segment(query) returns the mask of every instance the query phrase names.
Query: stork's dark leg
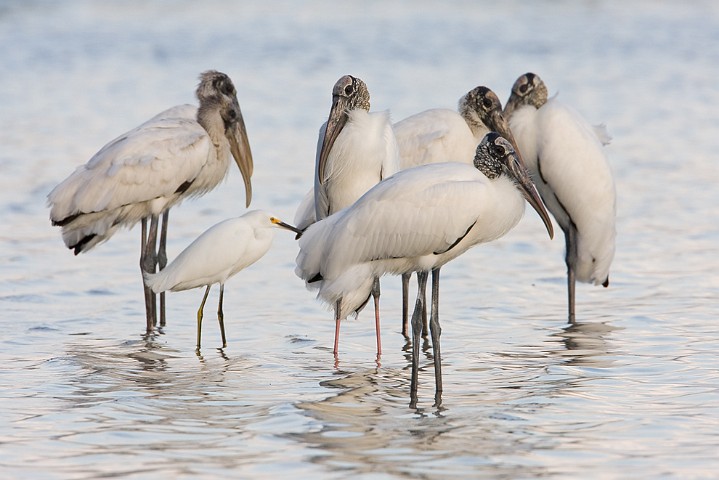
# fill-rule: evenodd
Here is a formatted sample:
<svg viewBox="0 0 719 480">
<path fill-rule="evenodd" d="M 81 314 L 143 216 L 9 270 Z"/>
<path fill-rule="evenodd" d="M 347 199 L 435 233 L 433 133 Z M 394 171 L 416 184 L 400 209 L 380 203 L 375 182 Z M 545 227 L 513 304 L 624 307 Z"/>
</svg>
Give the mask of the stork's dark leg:
<svg viewBox="0 0 719 480">
<path fill-rule="evenodd" d="M 426 292 L 424 287 L 422 292 L 423 298 L 422 321 L 422 337 L 426 340 L 429 334 L 429 330 L 427 310 Z M 425 286 L 426 287 L 426 283 Z"/>
<path fill-rule="evenodd" d="M 210 291 L 211 285 L 208 285 L 205 292 L 200 306 L 197 313 L 197 345 L 196 349 L 199 353 L 201 342 L 201 327 L 202 323 L 204 306 Z"/>
<path fill-rule="evenodd" d="M 142 277 L 144 297 L 146 310 L 146 333 L 152 332 L 153 326 L 150 303 L 151 301 L 151 289 L 146 284 L 144 279 L 143 270 L 145 248 L 147 229 L 147 219 L 143 218 L 141 221 L 141 236 L 140 267 Z"/>
<path fill-rule="evenodd" d="M 224 284 L 220 284 L 219 303 L 217 314 L 218 316 L 218 321 L 220 326 L 222 342 L 222 348 L 226 348 L 226 338 L 224 324 L 223 306 Z"/>
<path fill-rule="evenodd" d="M 420 338 L 422 330 L 422 320 L 421 313 L 424 306 L 424 298 L 423 293 L 426 288 L 426 284 L 428 275 L 427 272 L 417 272 L 418 284 L 418 290 L 416 303 L 412 318 L 412 368 L 410 394 L 410 408 L 416 408 L 417 402 L 418 376 L 420 347 Z"/>
<path fill-rule="evenodd" d="M 144 272 L 151 273 L 156 273 L 157 258 L 157 254 L 156 250 L 157 246 L 157 234 L 159 219 L 157 215 L 152 215 L 150 218 L 150 226 L 147 234 L 144 251 L 141 260 L 141 268 Z M 150 302 L 149 307 L 146 302 L 146 310 L 150 312 L 153 326 L 156 325 L 157 321 L 156 294 L 150 290 Z"/>
<path fill-rule="evenodd" d="M 379 304 L 380 292 L 380 282 L 378 277 L 376 277 L 373 284 L 372 291 L 372 295 L 374 300 L 375 314 L 376 344 L 377 342 L 377 360 L 379 361 L 382 352 L 381 345 L 380 318 Z"/>
<path fill-rule="evenodd" d="M 157 229 L 157 216 L 152 216 L 149 232 L 148 231 L 146 218 L 142 218 L 140 267 L 141 272 L 155 273 L 155 248 Z M 147 332 L 152 331 L 156 323 L 155 294 L 145 283 L 143 274 L 143 286 L 145 299 L 146 313 L 146 328 Z"/>
<path fill-rule="evenodd" d="M 440 407 L 441 403 L 442 387 L 441 357 L 440 342 L 441 328 L 439 318 L 439 278 L 440 268 L 432 270 L 432 290 L 430 326 L 433 350 L 433 355 L 435 375 L 436 390 L 435 395 L 435 407 Z"/>
<path fill-rule="evenodd" d="M 575 267 L 577 259 L 577 249 L 576 228 L 574 224 L 570 223 L 569 228 L 565 231 L 566 251 L 565 261 L 567 266 L 568 309 L 568 323 L 575 324 Z"/>
<path fill-rule="evenodd" d="M 340 327 L 340 319 L 341 303 L 341 299 L 336 301 L 335 310 L 335 321 L 336 323 L 335 328 L 335 332 L 333 353 L 336 361 L 338 356 L 338 346 Z"/>
<path fill-rule="evenodd" d="M 157 261 L 158 261 L 158 271 L 163 270 L 167 264 L 166 246 L 169 215 L 169 209 L 163 213 Z M 166 301 L 165 292 L 161 292 L 160 295 L 159 307 L 160 311 L 160 326 L 166 326 Z"/>
<path fill-rule="evenodd" d="M 409 302 L 408 298 L 409 292 L 409 282 L 411 277 L 411 273 L 403 273 L 402 276 L 402 334 L 407 340 L 409 337 L 408 333 L 409 313 Z"/>
</svg>

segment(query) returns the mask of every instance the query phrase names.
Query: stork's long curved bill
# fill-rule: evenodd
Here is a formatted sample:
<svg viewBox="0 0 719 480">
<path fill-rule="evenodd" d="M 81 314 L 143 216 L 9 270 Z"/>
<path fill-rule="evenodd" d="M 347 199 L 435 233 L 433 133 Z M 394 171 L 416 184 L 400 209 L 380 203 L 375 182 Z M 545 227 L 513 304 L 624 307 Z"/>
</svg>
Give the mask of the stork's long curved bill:
<svg viewBox="0 0 719 480">
<path fill-rule="evenodd" d="M 512 92 L 507 102 L 504 107 L 503 114 L 505 118 L 509 118 L 514 111 L 522 104 L 522 100 L 519 96 Z"/>
<path fill-rule="evenodd" d="M 520 156 L 520 161 L 523 165 L 523 160 L 519 151 L 517 144 L 514 138 L 508 123 L 506 120 L 507 116 L 503 115 L 501 111 L 498 110 L 493 112 L 489 120 L 489 125 L 487 125 L 490 131 L 495 131 L 511 143 L 515 151 Z"/>
<path fill-rule="evenodd" d="M 243 179 L 246 192 L 246 208 L 251 204 L 252 192 L 251 177 L 253 173 L 253 160 L 248 137 L 241 112 L 238 116 L 237 121 L 232 124 L 231 128 L 227 130 L 226 135 L 230 144 L 231 153 L 240 170 Z"/>
<path fill-rule="evenodd" d="M 508 164 L 512 174 L 516 180 L 521 191 L 526 200 L 537 212 L 544 223 L 550 237 L 553 238 L 553 226 L 550 218 L 525 166 L 517 152 L 511 154 L 511 160 Z"/>
<path fill-rule="evenodd" d="M 325 179 L 325 165 L 330 152 L 338 136 L 347 122 L 346 103 L 340 96 L 334 96 L 329 118 L 328 118 L 320 152 L 317 172 L 321 185 Z"/>
</svg>

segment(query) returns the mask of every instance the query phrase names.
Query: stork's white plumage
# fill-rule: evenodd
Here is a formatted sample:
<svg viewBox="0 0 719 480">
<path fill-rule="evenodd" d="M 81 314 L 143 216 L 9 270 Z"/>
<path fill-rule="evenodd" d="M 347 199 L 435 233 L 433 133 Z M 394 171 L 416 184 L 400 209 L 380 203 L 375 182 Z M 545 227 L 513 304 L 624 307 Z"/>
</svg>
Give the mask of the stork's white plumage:
<svg viewBox="0 0 719 480">
<path fill-rule="evenodd" d="M 227 346 L 224 325 L 224 317 L 222 308 L 224 288 L 226 281 L 264 256 L 270 248 L 274 235 L 274 227 L 280 227 L 300 233 L 297 229 L 262 211 L 255 210 L 246 213 L 240 217 L 228 219 L 211 227 L 203 233 L 186 248 L 165 268 L 157 273 L 144 273 L 145 282 L 156 293 L 167 291 L 181 291 L 206 286 L 205 293 L 197 314 L 197 349 L 200 350 L 201 328 L 204 305 L 212 285 L 220 283 L 220 290 L 218 312 L 218 320 L 220 325 L 223 347 Z"/>
<path fill-rule="evenodd" d="M 560 102 L 556 97 L 548 98 L 547 88 L 539 76 L 528 72 L 515 82 L 505 112 L 523 157 L 532 175 L 542 198 L 565 234 L 568 277 L 568 311 L 570 323 L 575 321 L 575 280 L 608 286 L 610 266 L 615 252 L 616 191 L 610 167 L 602 146 L 609 141 L 604 127 L 593 127 L 574 110 Z"/>
<path fill-rule="evenodd" d="M 452 161 L 471 164 L 474 160 L 477 146 L 485 135 L 491 131 L 495 131 L 516 145 L 508 125 L 502 113 L 501 101 L 492 90 L 483 86 L 478 86 L 467 93 L 458 101 L 458 110 L 442 109 L 429 109 L 411 116 L 395 124 L 394 129 L 400 151 L 401 169 L 433 163 Z M 407 338 L 409 309 L 408 300 L 409 273 L 402 277 L 403 302 L 402 307 L 402 333 Z M 427 329 L 425 313 L 423 330 L 426 336 Z"/>
<path fill-rule="evenodd" d="M 370 99 L 368 90 L 364 82 L 358 78 L 347 75 L 340 78 L 333 87 L 332 105 L 327 122 L 321 127 L 317 148 L 315 182 L 312 202 L 308 194 L 300 205 L 294 221 L 301 230 L 317 220 L 321 220 L 351 205 L 368 190 L 383 179 L 389 177 L 399 169 L 399 152 L 388 112 L 370 112 Z M 379 281 L 374 288 L 377 353 L 381 355 L 381 346 L 379 324 Z M 337 321 L 334 348 L 337 354 L 339 331 L 339 321 Z"/>
<path fill-rule="evenodd" d="M 495 133 L 489 133 L 477 148 L 475 166 L 459 163 L 441 163 L 422 166 L 401 171 L 372 188 L 350 207 L 309 227 L 301 238 L 296 273 L 319 287 L 319 298 L 330 305 L 336 305 L 337 318 L 344 318 L 366 302 L 371 292 L 374 278 L 390 273 L 425 272 L 433 271 L 433 290 L 438 288 L 438 275 L 440 267 L 463 253 L 472 246 L 499 238 L 513 228 L 523 215 L 525 197 L 540 214 L 551 234 L 551 223 L 520 159 L 509 142 Z M 413 318 L 413 360 L 412 399 L 416 404 L 416 384 L 421 326 L 422 288 L 420 288 Z M 441 378 L 438 307 L 437 295 L 434 295 L 430 325 L 433 346 L 438 400 L 441 393 Z"/>
<path fill-rule="evenodd" d="M 202 73 L 196 93 L 199 101 L 199 109 L 188 104 L 170 108 L 107 144 L 85 164 L 79 167 L 48 194 L 52 225 L 61 226 L 64 243 L 77 254 L 87 251 L 110 238 L 120 226 L 129 228 L 141 220 L 143 224 L 143 246 L 141 254 L 141 269 L 146 272 L 154 272 L 159 256 L 160 268 L 166 261 L 164 247 L 169 209 L 186 198 L 201 195 L 215 188 L 227 176 L 231 154 L 240 168 L 246 188 L 246 205 L 250 204 L 253 163 L 244 122 L 237 99 L 235 87 L 227 75 L 212 70 Z M 146 288 L 147 329 L 151 329 L 155 321 L 155 301 Z M 159 214 L 164 216 L 159 252 L 155 252 Z M 146 221 L 151 218 L 150 231 L 146 238 Z"/>
</svg>

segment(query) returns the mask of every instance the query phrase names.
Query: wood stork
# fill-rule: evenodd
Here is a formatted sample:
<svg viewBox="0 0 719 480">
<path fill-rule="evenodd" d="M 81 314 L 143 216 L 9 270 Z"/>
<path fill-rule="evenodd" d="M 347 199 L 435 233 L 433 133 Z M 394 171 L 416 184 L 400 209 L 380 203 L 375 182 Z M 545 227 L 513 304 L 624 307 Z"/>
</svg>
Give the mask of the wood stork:
<svg viewBox="0 0 719 480">
<path fill-rule="evenodd" d="M 474 159 L 477 146 L 485 135 L 491 131 L 495 131 L 512 142 L 516 150 L 516 144 L 503 114 L 500 100 L 492 90 L 484 86 L 477 86 L 461 97 L 458 103 L 458 111 L 440 108 L 426 110 L 411 116 L 394 124 L 395 134 L 400 151 L 400 165 L 402 169 L 426 164 L 453 161 L 471 164 Z M 403 302 L 402 307 L 402 334 L 408 338 L 408 289 L 410 274 L 403 274 L 402 279 Z M 424 335 L 427 335 L 426 312 L 423 312 Z"/>
<path fill-rule="evenodd" d="M 211 227 L 203 233 L 186 248 L 165 268 L 157 273 L 144 272 L 145 283 L 156 293 L 167 291 L 180 291 L 207 286 L 197 314 L 197 351 L 201 344 L 201 329 L 204 306 L 212 285 L 220 283 L 219 305 L 217 314 L 222 338 L 222 348 L 226 348 L 223 308 L 224 285 L 228 279 L 257 261 L 267 253 L 274 237 L 274 227 L 280 227 L 301 233 L 298 229 L 262 211 L 256 210 L 245 213 L 240 217 L 225 220 Z"/>
<path fill-rule="evenodd" d="M 455 162 L 431 164 L 403 170 L 373 187 L 350 207 L 309 227 L 299 241 L 296 272 L 300 277 L 319 283 L 319 299 L 335 307 L 337 322 L 367 302 L 375 278 L 385 274 L 401 274 L 409 272 L 423 272 L 412 321 L 413 342 L 411 396 L 411 408 L 416 405 L 423 294 L 428 272 L 432 272 L 432 300 L 430 326 L 433 348 L 436 385 L 435 404 L 441 403 L 442 388 L 438 304 L 439 271 L 442 266 L 475 245 L 497 239 L 513 228 L 523 215 L 525 198 L 541 216 L 551 237 L 552 225 L 520 157 L 515 152 L 510 142 L 492 131 L 478 144 L 474 165 Z"/>
<path fill-rule="evenodd" d="M 505 108 L 505 114 L 514 133 L 520 150 L 546 206 L 559 224 L 565 235 L 568 294 L 568 316 L 570 324 L 575 322 L 575 280 L 608 287 L 609 271 L 615 250 L 616 192 L 611 170 L 601 147 L 609 140 L 602 126 L 593 128 L 577 112 L 561 103 L 556 97 L 548 98 L 546 85 L 536 74 L 528 73 L 517 78 Z"/>
<path fill-rule="evenodd" d="M 370 113 L 370 97 L 366 84 L 359 78 L 345 74 L 333 86 L 332 101 L 329 117 L 320 130 L 317 151 L 313 196 L 314 202 L 308 194 L 301 204 L 295 217 L 295 224 L 302 229 L 317 220 L 323 219 L 351 205 L 363 194 L 377 183 L 399 170 L 399 152 L 388 111 Z M 373 289 L 377 350 L 377 356 L 381 355 L 381 341 L 379 321 L 379 282 L 377 278 Z M 335 330 L 334 353 L 338 352 L 339 320 Z"/>
<path fill-rule="evenodd" d="M 247 207 L 252 199 L 251 180 L 253 162 L 244 122 L 233 83 L 226 74 L 215 71 L 202 72 L 196 92 L 200 108 L 187 105 L 172 107 L 108 143 L 85 164 L 79 167 L 48 194 L 52 225 L 62 227 L 62 236 L 66 246 L 77 254 L 87 251 L 107 240 L 121 227 L 129 228 L 141 220 L 142 232 L 140 266 L 142 272 L 154 272 L 157 264 L 162 268 L 166 263 L 165 246 L 169 209 L 189 197 L 199 196 L 215 188 L 228 174 L 230 154 L 234 157 L 244 180 Z M 145 285 L 147 331 L 151 330 L 156 322 L 155 294 Z M 159 251 L 155 252 L 159 217 L 163 214 Z M 164 324 L 164 303 L 161 295 L 161 324 Z M 151 226 L 147 232 L 147 218 Z"/>
</svg>

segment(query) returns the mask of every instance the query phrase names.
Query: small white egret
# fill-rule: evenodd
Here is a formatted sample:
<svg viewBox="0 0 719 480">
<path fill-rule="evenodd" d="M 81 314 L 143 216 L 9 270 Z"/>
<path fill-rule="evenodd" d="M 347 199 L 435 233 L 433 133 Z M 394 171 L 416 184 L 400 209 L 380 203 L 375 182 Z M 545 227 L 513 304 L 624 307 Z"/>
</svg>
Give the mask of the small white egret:
<svg viewBox="0 0 719 480">
<path fill-rule="evenodd" d="M 85 164 L 79 167 L 48 194 L 51 224 L 62 227 L 63 242 L 78 255 L 107 240 L 121 227 L 129 228 L 142 221 L 142 233 L 140 265 L 142 272 L 154 272 L 157 265 L 162 269 L 167 262 L 165 250 L 169 209 L 186 198 L 202 195 L 215 188 L 228 174 L 230 154 L 235 159 L 243 178 L 246 192 L 246 206 L 250 205 L 253 162 L 244 122 L 233 83 L 226 74 L 215 71 L 202 72 L 196 92 L 200 108 L 189 105 L 176 106 L 162 112 L 143 124 L 108 143 Z M 147 331 L 151 330 L 156 322 L 155 294 L 145 285 Z M 156 253 L 157 233 L 160 213 L 163 217 L 159 249 Z M 161 295 L 161 324 L 164 324 L 164 299 Z M 147 232 L 147 218 L 151 226 Z"/>
<path fill-rule="evenodd" d="M 301 237 L 296 272 L 302 279 L 319 284 L 319 299 L 335 307 L 337 323 L 368 301 L 374 279 L 384 274 L 401 274 L 409 272 L 423 272 L 412 321 L 413 345 L 412 361 L 411 406 L 416 406 L 423 294 L 428 272 L 433 272 L 433 290 L 430 326 L 433 348 L 436 385 L 435 404 L 441 403 L 442 382 L 441 378 L 440 331 L 438 312 L 438 280 L 441 266 L 460 255 L 473 246 L 494 240 L 504 235 L 518 223 L 524 212 L 525 198 L 541 216 L 551 237 L 553 233 L 550 220 L 524 166 L 509 141 L 493 132 L 485 137 L 477 148 L 474 166 L 457 162 L 431 164 L 403 170 L 373 187 L 350 207 L 309 227 Z"/>
<path fill-rule="evenodd" d="M 477 146 L 485 135 L 491 131 L 495 131 L 516 145 L 508 125 L 502 113 L 502 105 L 496 94 L 490 89 L 484 86 L 477 86 L 459 99 L 457 111 L 441 108 L 429 109 L 413 115 L 394 124 L 395 134 L 400 151 L 400 165 L 402 169 L 426 164 L 453 161 L 471 164 L 474 159 Z M 410 274 L 403 274 L 402 279 L 403 300 L 402 305 L 402 334 L 408 338 L 408 291 Z M 424 336 L 427 335 L 426 311 L 423 314 Z"/>
<path fill-rule="evenodd" d="M 321 127 L 318 141 L 313 196 L 314 202 L 308 194 L 301 204 L 295 217 L 295 222 L 301 230 L 313 222 L 327 217 L 349 206 L 374 185 L 399 170 L 399 152 L 388 111 L 370 113 L 370 97 L 366 84 L 359 78 L 345 74 L 333 86 L 332 104 L 328 120 Z M 377 348 L 377 356 L 381 355 L 381 340 L 379 320 L 379 282 L 377 278 L 373 291 L 375 307 L 375 321 Z M 339 336 L 339 321 L 336 325 L 334 350 L 337 354 Z"/>
<path fill-rule="evenodd" d="M 204 306 L 212 285 L 220 283 L 218 314 L 223 349 L 226 345 L 223 306 L 224 285 L 228 279 L 264 256 L 269 249 L 274 236 L 274 227 L 280 227 L 300 233 L 298 229 L 262 211 L 256 210 L 245 213 L 240 217 L 225 220 L 211 227 L 203 233 L 186 248 L 165 268 L 157 273 L 144 273 L 145 282 L 156 293 L 167 291 L 180 291 L 207 286 L 197 314 L 197 351 L 201 348 L 201 328 Z"/>
<path fill-rule="evenodd" d="M 514 133 L 521 153 L 533 177 L 539 192 L 547 207 L 565 234 L 568 295 L 568 316 L 570 324 L 575 322 L 575 280 L 608 286 L 610 267 L 615 251 L 616 192 L 611 170 L 602 147 L 609 139 L 603 126 L 593 127 L 575 111 L 561 103 L 556 97 L 548 98 L 546 85 L 536 74 L 528 73 L 517 78 L 505 108 L 505 114 Z"/>
</svg>

